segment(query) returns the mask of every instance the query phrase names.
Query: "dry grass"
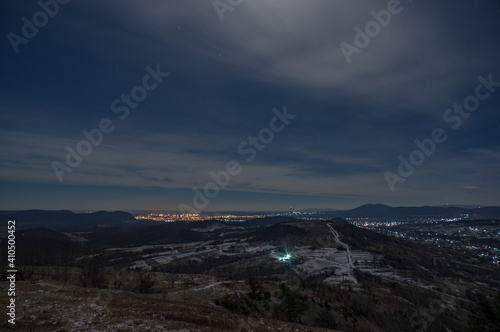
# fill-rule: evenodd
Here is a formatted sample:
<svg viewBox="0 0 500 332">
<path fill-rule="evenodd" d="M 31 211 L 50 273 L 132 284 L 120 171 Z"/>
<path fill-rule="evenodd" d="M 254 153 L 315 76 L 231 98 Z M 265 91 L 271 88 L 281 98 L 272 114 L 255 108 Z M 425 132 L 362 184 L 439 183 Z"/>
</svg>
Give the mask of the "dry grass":
<svg viewBox="0 0 500 332">
<path fill-rule="evenodd" d="M 326 331 L 325 329 L 313 328 L 266 318 L 255 318 L 234 314 L 213 304 L 213 299 L 230 289 L 235 290 L 243 286 L 238 283 L 221 284 L 205 289 L 202 284 L 207 285 L 204 280 L 187 288 L 164 288 L 163 295 L 160 291 L 153 294 L 142 294 L 121 290 L 86 288 L 51 280 L 42 280 L 38 281 L 18 281 L 16 296 L 16 324 L 14 328 L 3 319 L 0 329 L 28 331 L 222 331 Z M 7 283 L 1 282 L 2 293 Z"/>
</svg>

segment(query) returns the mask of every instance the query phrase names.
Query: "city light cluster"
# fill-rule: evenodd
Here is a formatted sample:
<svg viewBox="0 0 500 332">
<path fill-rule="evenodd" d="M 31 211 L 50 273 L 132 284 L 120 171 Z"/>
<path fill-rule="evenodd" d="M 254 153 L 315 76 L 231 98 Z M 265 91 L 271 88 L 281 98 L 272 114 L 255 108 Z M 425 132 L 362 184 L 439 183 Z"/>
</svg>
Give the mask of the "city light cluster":
<svg viewBox="0 0 500 332">
<path fill-rule="evenodd" d="M 174 214 L 152 213 L 147 213 L 149 214 L 135 216 L 137 217 L 134 217 L 139 220 L 151 220 L 164 222 L 187 221 L 198 221 L 205 220 L 205 217 L 201 216 L 201 215 L 196 213 L 184 214 Z"/>
</svg>

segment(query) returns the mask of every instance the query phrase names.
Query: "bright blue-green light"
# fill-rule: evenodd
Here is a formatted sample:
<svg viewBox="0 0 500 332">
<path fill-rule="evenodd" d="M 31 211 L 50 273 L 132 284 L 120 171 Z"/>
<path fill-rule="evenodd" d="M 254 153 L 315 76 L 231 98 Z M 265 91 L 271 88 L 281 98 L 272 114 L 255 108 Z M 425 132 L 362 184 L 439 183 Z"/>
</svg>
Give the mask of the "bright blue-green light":
<svg viewBox="0 0 500 332">
<path fill-rule="evenodd" d="M 291 257 L 291 255 L 289 254 L 285 254 L 287 255 L 277 258 L 281 261 L 288 261 Z"/>
</svg>

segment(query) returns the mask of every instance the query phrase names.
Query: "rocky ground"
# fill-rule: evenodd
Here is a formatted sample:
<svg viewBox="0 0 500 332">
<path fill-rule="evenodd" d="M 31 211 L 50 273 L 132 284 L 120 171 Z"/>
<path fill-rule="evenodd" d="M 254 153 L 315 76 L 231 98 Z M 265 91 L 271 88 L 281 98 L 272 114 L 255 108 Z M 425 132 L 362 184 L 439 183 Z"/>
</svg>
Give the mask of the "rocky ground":
<svg viewBox="0 0 500 332">
<path fill-rule="evenodd" d="M 231 313 L 225 309 L 215 305 L 212 300 L 227 292 L 229 287 L 233 290 L 239 288 L 238 283 L 227 284 L 221 281 L 197 283 L 195 280 L 190 288 L 174 288 L 152 294 L 142 294 L 121 290 L 86 288 L 51 280 L 39 280 L 37 281 L 18 281 L 16 296 L 16 326 L 11 326 L 5 318 L 0 326 L 1 330 L 36 331 L 328 331 L 325 329 L 313 328 L 263 317 L 250 317 Z M 2 293 L 6 292 L 6 282 L 2 282 Z"/>
</svg>

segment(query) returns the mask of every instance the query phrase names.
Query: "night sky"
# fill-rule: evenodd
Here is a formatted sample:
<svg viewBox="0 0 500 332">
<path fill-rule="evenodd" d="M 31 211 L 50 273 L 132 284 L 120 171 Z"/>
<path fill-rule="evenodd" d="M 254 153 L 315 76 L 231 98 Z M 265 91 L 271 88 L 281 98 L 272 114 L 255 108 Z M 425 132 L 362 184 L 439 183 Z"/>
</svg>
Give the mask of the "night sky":
<svg viewBox="0 0 500 332">
<path fill-rule="evenodd" d="M 317 208 L 349 209 L 365 203 L 381 203 L 396 206 L 460 204 L 500 205 L 500 1 L 466 1 L 242 0 L 169 0 L 63 1 L 45 0 L 47 15 L 36 1 L 5 0 L 0 3 L 1 46 L 0 119 L 0 209 L 142 210 L 146 209 L 179 211 L 179 204 L 203 211 L 238 210 L 254 211 Z"/>
</svg>

